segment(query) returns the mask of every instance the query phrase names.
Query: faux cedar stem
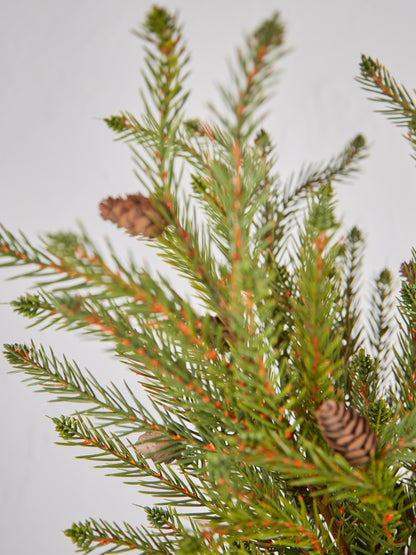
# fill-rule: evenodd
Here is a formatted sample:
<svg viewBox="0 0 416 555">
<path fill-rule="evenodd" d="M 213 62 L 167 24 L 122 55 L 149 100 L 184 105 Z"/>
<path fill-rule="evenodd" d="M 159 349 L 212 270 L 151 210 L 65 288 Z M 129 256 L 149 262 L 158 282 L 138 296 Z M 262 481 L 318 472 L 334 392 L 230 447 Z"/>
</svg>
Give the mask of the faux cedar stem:
<svg viewBox="0 0 416 555">
<path fill-rule="evenodd" d="M 328 505 L 324 501 L 323 497 L 317 495 L 316 500 L 318 508 L 326 523 L 332 535 L 337 542 L 342 555 L 352 555 L 351 551 L 344 538 L 341 534 L 339 525 L 332 515 Z M 317 490 L 312 486 L 308 486 L 311 493 Z"/>
</svg>

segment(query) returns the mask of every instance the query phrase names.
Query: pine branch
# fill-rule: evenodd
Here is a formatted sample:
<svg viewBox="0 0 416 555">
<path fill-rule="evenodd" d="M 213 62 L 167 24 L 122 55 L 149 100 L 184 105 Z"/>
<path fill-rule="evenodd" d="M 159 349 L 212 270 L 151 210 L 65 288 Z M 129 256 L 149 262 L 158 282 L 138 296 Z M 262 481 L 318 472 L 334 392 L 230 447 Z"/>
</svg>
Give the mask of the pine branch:
<svg viewBox="0 0 416 555">
<path fill-rule="evenodd" d="M 144 75 L 148 82 L 154 81 L 155 88 L 149 87 L 152 93 L 151 99 L 155 104 L 155 108 L 158 114 L 163 114 L 163 119 L 166 123 L 166 127 L 175 119 L 188 95 L 182 92 L 182 86 L 186 76 L 183 70 L 189 58 L 184 45 L 181 33 L 181 28 L 178 24 L 176 17 L 163 8 L 153 7 L 148 13 L 141 31 L 135 33 L 141 38 L 154 45 L 156 49 L 147 51 L 148 55 L 145 59 L 148 73 Z M 155 86 L 159 84 L 159 91 Z"/>
<path fill-rule="evenodd" d="M 161 168 L 162 155 L 158 152 L 156 159 L 150 161 L 135 148 L 136 174 L 146 187 L 152 191 L 152 196 L 159 201 L 164 208 L 160 215 L 169 223 L 164 232 L 153 245 L 161 251 L 165 260 L 181 274 L 189 280 L 196 290 L 201 292 L 204 301 L 212 298 L 214 302 L 213 311 L 220 301 L 221 295 L 217 285 L 218 277 L 217 267 L 210 243 L 202 227 L 195 224 L 200 219 L 189 203 L 183 191 L 180 190 L 180 172 L 178 176 L 172 163 L 175 157 L 173 153 L 169 159 L 169 172 Z"/>
<path fill-rule="evenodd" d="M 37 269 L 29 273 L 40 277 L 39 284 L 42 288 L 54 286 L 53 292 L 42 291 L 36 295 L 30 294 L 12 303 L 16 311 L 34 320 L 35 324 L 55 325 L 75 329 L 84 329 L 90 327 L 105 338 L 113 338 L 122 347 L 127 348 L 133 344 L 136 349 L 143 349 L 142 342 L 132 328 L 125 316 L 124 307 L 134 315 L 133 319 L 142 327 L 151 321 L 160 326 L 167 319 L 166 325 L 177 328 L 185 315 L 195 321 L 199 319 L 189 303 L 185 302 L 163 278 L 159 276 L 159 283 L 151 278 L 146 272 L 137 270 L 132 260 L 128 265 L 122 263 L 112 251 L 112 257 L 117 270 L 111 270 L 85 234 L 79 238 L 73 235 L 48 236 L 42 251 L 33 247 L 29 241 L 16 247 L 17 241 L 9 232 L 5 232 L 4 247 L 0 252 L 13 264 L 35 265 Z M 65 290 L 61 293 L 60 275 L 67 280 Z M 189 341 L 204 345 L 197 333 Z M 88 289 L 88 295 L 80 295 L 84 289 Z M 51 257 L 59 253 L 59 259 L 55 260 Z M 20 253 L 25 250 L 24 261 Z M 75 295 L 69 295 L 72 287 Z M 150 347 L 156 346 L 153 339 Z M 46 274 L 47 282 L 42 279 Z M 58 279 L 58 286 L 54 285 Z M 71 282 L 74 277 L 77 281 Z"/>
<path fill-rule="evenodd" d="M 121 526 L 115 523 L 109 523 L 103 520 L 88 519 L 84 522 L 74 523 L 70 529 L 65 530 L 64 534 L 71 539 L 74 544 L 79 548 L 77 552 L 90 553 L 96 549 L 104 549 L 100 554 L 123 553 L 127 551 L 138 550 L 142 553 L 148 555 L 173 554 L 173 547 L 172 542 L 168 539 L 163 540 L 159 537 L 153 534 L 147 534 L 141 529 L 125 523 Z"/>
<path fill-rule="evenodd" d="M 293 176 L 283 188 L 279 182 L 272 188 L 265 215 L 267 221 L 262 221 L 263 225 L 270 221 L 276 223 L 269 234 L 271 238 L 269 247 L 276 257 L 286 250 L 288 236 L 292 231 L 294 225 L 299 226 L 299 212 L 305 209 L 305 200 L 310 196 L 317 193 L 326 183 L 347 180 L 359 171 L 361 162 L 367 155 L 367 147 L 363 135 L 358 135 L 347 144 L 339 155 L 334 157 L 326 164 L 306 166 L 297 177 Z"/>
<path fill-rule="evenodd" d="M 386 114 L 397 126 L 408 128 L 405 137 L 411 144 L 414 151 L 416 150 L 416 105 L 414 100 L 403 85 L 399 85 L 382 63 L 369 57 L 362 55 L 360 66 L 360 76 L 356 78 L 364 90 L 371 93 L 370 100 L 384 103 L 387 107 L 376 111 Z M 411 157 L 416 158 L 415 153 Z"/>
<path fill-rule="evenodd" d="M 202 232 L 198 223 L 198 215 L 196 211 L 192 213 L 189 206 L 179 210 L 179 198 L 175 195 L 170 195 L 169 202 L 170 214 L 174 221 L 174 225 L 161 237 L 159 243 L 163 251 L 162 258 L 190 281 L 196 292 L 200 292 L 200 299 L 212 310 L 217 311 L 222 299 L 221 291 L 218 285 L 218 267 L 209 238 Z"/>
<path fill-rule="evenodd" d="M 412 409 L 402 413 L 399 417 L 391 421 L 388 426 L 385 426 L 380 436 L 380 441 L 382 445 L 386 445 L 390 448 L 384 452 L 384 456 L 387 463 L 394 464 L 398 467 L 402 464 L 405 469 L 414 474 L 415 472 L 416 452 L 415 448 L 416 440 L 416 408 L 414 403 Z"/>
<path fill-rule="evenodd" d="M 5 258 L 5 261 L 1 263 L 1 267 L 33 265 L 36 269 L 20 275 L 23 277 L 35 277 L 42 273 L 45 277 L 57 273 L 61 274 L 56 281 L 77 279 L 78 275 L 69 267 L 64 267 L 59 264 L 58 257 L 54 257 L 54 253 L 42 251 L 32 245 L 30 241 L 21 233 L 17 237 L 0 225 L 0 256 Z M 72 236 L 68 234 L 68 243 L 71 242 Z M 59 238 L 63 235 L 59 233 Z"/>
<path fill-rule="evenodd" d="M 177 184 L 179 180 L 176 176 L 175 159 L 178 149 L 176 137 L 181 117 L 181 111 L 189 93 L 182 93 L 182 86 L 186 76 L 184 70 L 189 58 L 184 45 L 176 18 L 163 9 L 154 7 L 149 13 L 142 31 L 138 35 L 151 45 L 146 50 L 145 63 L 148 71 L 144 75 L 148 93 L 154 106 L 153 111 L 142 93 L 145 107 L 145 127 L 150 127 L 158 141 L 157 149 L 148 151 L 143 155 L 135 150 L 140 179 L 143 172 L 151 183 L 152 194 L 163 201 L 166 208 L 164 215 L 172 225 L 174 232 L 165 240 L 161 240 L 158 244 L 164 251 L 165 259 L 172 264 L 172 254 L 176 262 L 175 268 L 192 280 L 194 285 L 204 293 L 204 297 L 218 296 L 216 285 L 216 276 L 208 262 L 212 259 L 208 243 L 203 241 L 197 229 L 192 227 L 186 210 L 180 214 L 177 198 Z M 183 268 L 177 266 L 178 259 L 182 261 Z"/>
<path fill-rule="evenodd" d="M 349 178 L 358 171 L 360 162 L 367 156 L 368 150 L 363 136 L 358 134 L 355 138 L 348 142 L 343 151 L 337 156 L 333 158 L 325 165 L 311 166 L 305 168 L 296 179 L 292 178 L 289 183 L 285 188 L 284 195 L 283 206 L 284 212 L 297 201 L 305 196 L 305 193 L 309 192 L 317 185 L 321 185 L 330 182 L 341 181 Z M 293 182 L 297 183 L 293 188 Z"/>
<path fill-rule="evenodd" d="M 256 463 L 263 454 L 263 469 L 266 461 L 269 468 L 277 472 L 283 481 L 293 487 L 304 487 L 311 491 L 313 499 L 317 498 L 321 504 L 319 511 L 326 511 L 331 507 L 332 518 L 338 521 L 347 545 L 353 546 L 353 538 L 360 537 L 361 529 L 368 549 L 362 553 L 372 554 L 374 538 L 380 538 L 384 546 L 388 545 L 398 528 L 401 509 L 392 510 L 392 504 L 399 501 L 401 488 L 396 490 L 396 469 L 380 464 L 361 470 L 353 470 L 338 454 L 333 460 L 328 460 L 320 449 L 303 438 L 298 438 L 297 445 L 301 442 L 306 450 L 307 460 L 294 449 L 287 449 L 282 441 L 276 440 L 273 446 L 266 441 L 262 450 L 259 449 L 257 457 L 253 453 L 244 457 L 244 449 L 240 449 L 246 462 Z M 355 524 L 360 530 L 353 532 L 341 522 L 340 512 L 341 507 L 346 507 L 348 513 L 351 509 L 355 516 Z M 398 540 L 397 550 L 393 553 L 399 553 L 403 546 Z M 393 518 L 386 522 L 386 516 L 391 514 Z M 328 509 L 322 506 L 323 501 Z M 355 502 L 360 498 L 360 504 Z"/>
<path fill-rule="evenodd" d="M 374 288 L 370 302 L 369 327 L 369 342 L 375 358 L 382 369 L 386 369 L 391 361 L 390 344 L 393 331 L 392 327 L 393 325 L 392 315 L 393 305 L 393 288 L 392 277 L 388 269 L 383 269 L 375 281 Z"/>
<path fill-rule="evenodd" d="M 32 270 L 17 274 L 20 277 L 30 277 L 38 279 L 37 284 L 42 287 L 52 288 L 56 291 L 81 290 L 88 287 L 101 286 L 107 286 L 113 293 L 112 297 L 121 297 L 129 294 L 133 296 L 140 293 L 140 287 L 136 284 L 142 273 L 138 271 L 131 259 L 130 266 L 124 265 L 114 254 L 114 250 L 109 243 L 109 248 L 116 266 L 116 272 L 111 269 L 84 230 L 78 235 L 71 233 L 63 233 L 49 234 L 41 238 L 41 248 L 37 247 L 23 235 L 17 236 L 1 226 L 0 239 L 0 256 L 5 259 L 1 266 L 29 267 L 33 266 Z"/>
<path fill-rule="evenodd" d="M 154 6 L 149 13 L 142 30 L 136 34 L 147 42 L 145 61 L 147 71 L 144 75 L 147 91 L 153 108 L 142 93 L 142 97 L 145 107 L 144 124 L 139 123 L 132 117 L 123 116 L 108 118 L 107 123 L 118 132 L 123 128 L 128 131 L 125 137 L 133 136 L 139 142 L 141 150 L 133 148 L 140 181 L 164 207 L 162 215 L 172 227 L 172 233 L 164 240 L 158 241 L 157 246 L 163 249 L 166 261 L 170 263 L 203 292 L 205 299 L 213 297 L 218 299 L 219 293 L 216 285 L 217 277 L 209 261 L 213 259 L 208 242 L 204 240 L 198 229 L 192 225 L 186 209 L 179 211 L 177 190 L 179 181 L 175 160 L 180 150 L 184 151 L 184 144 L 177 140 L 178 129 L 182 118 L 182 109 L 189 93 L 182 93 L 182 85 L 186 76 L 184 70 L 189 58 L 184 45 L 176 18 L 163 9 Z M 144 135 L 147 140 L 141 141 Z M 179 259 L 183 265 L 178 265 Z"/>
<path fill-rule="evenodd" d="M 52 402 L 69 402 L 84 403 L 90 405 L 79 413 L 100 420 L 100 427 L 116 424 L 119 428 L 124 430 L 123 434 L 137 433 L 143 421 L 152 422 L 152 418 L 150 414 L 134 396 L 130 389 L 130 404 L 114 383 L 105 387 L 101 386 L 91 373 L 86 370 L 82 371 L 75 362 L 70 363 L 65 357 L 62 362 L 58 360 L 51 349 L 49 357 L 42 346 L 37 349 L 32 342 L 30 346 L 22 345 L 5 345 L 4 355 L 17 372 L 23 372 L 26 377 L 24 381 L 37 389 L 53 395 Z"/>
<path fill-rule="evenodd" d="M 393 366 L 393 371 L 395 378 L 395 385 L 391 395 L 395 399 L 399 396 L 401 407 L 405 410 L 412 410 L 416 396 L 416 332 L 415 328 L 416 314 L 416 285 L 413 279 L 408 282 L 403 280 L 400 295 L 399 311 L 400 315 L 399 324 L 399 346 L 394 350 L 395 358 Z M 413 259 L 415 259 L 415 252 L 413 252 Z"/>
<path fill-rule="evenodd" d="M 296 439 L 288 435 L 265 433 L 261 444 L 239 442 L 238 449 L 242 460 L 251 465 L 260 466 L 264 470 L 276 473 L 282 483 L 287 485 L 291 488 L 305 488 L 314 487 L 314 494 L 323 496 L 335 504 L 345 502 L 354 502 L 355 496 L 368 499 L 374 498 L 381 478 L 376 476 L 374 480 L 368 475 L 367 469 L 353 469 L 340 454 L 329 454 L 326 442 L 324 447 L 311 443 L 307 438 L 307 431 L 296 434 Z M 299 449 L 300 444 L 302 445 L 302 453 Z"/>
<path fill-rule="evenodd" d="M 242 475 L 225 472 L 224 468 L 216 472 L 217 476 L 217 486 L 221 497 L 228 495 L 228 512 L 218 512 L 216 518 L 212 520 L 210 526 L 206 530 L 207 537 L 213 542 L 212 551 L 217 544 L 213 538 L 220 536 L 218 544 L 224 548 L 224 544 L 231 544 L 231 538 L 242 541 L 247 537 L 251 537 L 251 543 L 260 548 L 259 553 L 263 552 L 262 547 L 271 549 L 280 553 L 281 548 L 297 547 L 298 549 L 311 548 L 323 553 L 321 545 L 322 538 L 315 534 L 311 526 L 311 522 L 308 517 L 305 504 L 301 496 L 295 496 L 291 490 L 286 488 L 277 475 L 263 471 L 253 467 L 241 467 Z M 243 487 L 244 480 L 250 473 L 252 476 L 248 483 L 255 479 L 254 488 Z M 284 498 L 275 494 L 276 488 L 284 488 Z M 328 553 L 333 552 L 329 548 Z"/>
<path fill-rule="evenodd" d="M 216 147 L 225 147 L 229 141 L 228 136 L 223 133 L 219 127 L 202 123 L 197 120 L 187 120 L 175 126 L 175 140 L 176 156 L 187 161 L 196 169 L 206 174 L 210 174 L 209 153 L 209 145 L 215 143 Z M 150 158 L 143 158 L 143 162 L 139 163 L 142 158 L 133 144 L 145 146 L 148 153 L 156 152 L 158 148 L 158 129 L 154 118 L 147 117 L 145 123 L 140 123 L 138 119 L 130 112 L 123 111 L 118 115 L 111 116 L 103 120 L 109 128 L 117 133 L 117 139 L 125 142 L 130 145 L 136 156 L 136 162 L 141 169 L 146 168 L 145 159 L 147 164 L 150 164 Z M 148 189 L 148 184 L 142 175 L 138 174 L 139 181 Z"/>
<path fill-rule="evenodd" d="M 294 327 L 292 333 L 293 355 L 293 366 L 299 377 L 298 393 L 303 400 L 304 405 L 301 410 L 307 412 L 307 405 L 318 406 L 322 400 L 331 396 L 331 390 L 340 378 L 342 372 L 340 356 L 342 352 L 342 335 L 336 324 L 340 317 L 338 276 L 336 272 L 336 259 L 339 254 L 339 246 L 331 239 L 337 226 L 333 211 L 332 194 L 331 189 L 324 189 L 321 194 L 312 204 L 305 223 L 305 230 L 301 232 L 298 259 L 296 266 L 298 297 L 291 299 L 292 303 Z"/>
<path fill-rule="evenodd" d="M 172 503 L 186 507 L 204 506 L 209 507 L 210 503 L 200 486 L 195 483 L 189 474 L 181 478 L 177 472 L 166 467 L 159 465 L 153 468 L 135 450 L 129 449 L 116 435 L 97 428 L 93 424 L 88 418 L 62 416 L 58 418 L 52 418 L 58 433 L 63 441 L 59 444 L 71 446 L 91 448 L 95 452 L 77 456 L 94 462 L 98 468 L 106 468 L 111 470 L 108 475 L 122 477 L 125 483 L 141 487 L 141 491 L 146 494 L 162 497 Z"/>
<path fill-rule="evenodd" d="M 360 321 L 361 314 L 359 306 L 360 306 L 358 295 L 360 283 L 360 273 L 363 255 L 363 242 L 360 230 L 355 227 L 347 234 L 345 248 L 344 290 L 342 324 L 344 331 L 344 335 L 343 339 L 345 347 L 345 361 L 347 362 L 352 355 L 357 352 L 362 342 L 361 335 L 363 330 Z"/>
<path fill-rule="evenodd" d="M 274 64 L 284 53 L 282 48 L 284 29 L 277 12 L 267 20 L 262 23 L 246 40 L 245 50 L 238 51 L 238 72 L 231 69 L 231 76 L 235 84 L 234 90 L 229 90 L 223 87 L 219 88 L 225 106 L 228 113 L 232 114 L 232 118 L 223 115 L 213 108 L 214 113 L 237 143 L 242 145 L 247 142 L 248 138 L 260 124 L 263 116 L 258 115 L 258 109 L 267 99 L 267 91 L 275 78 Z"/>
<path fill-rule="evenodd" d="M 133 365 L 133 369 L 145 378 L 144 383 L 145 387 L 162 402 L 164 407 L 169 404 L 177 414 L 187 420 L 186 413 L 188 408 L 194 410 L 195 397 L 209 399 L 211 414 L 217 415 L 218 422 L 224 420 L 224 390 L 213 384 L 217 381 L 218 372 L 234 375 L 227 394 L 228 402 L 234 397 L 233 384 L 237 381 L 244 386 L 247 396 L 252 389 L 263 391 L 264 401 L 263 413 L 267 412 L 267 405 L 274 406 L 276 399 L 275 394 L 267 380 L 258 382 L 265 369 L 260 360 L 253 367 L 245 355 L 241 358 L 237 344 L 233 356 L 235 365 L 230 373 L 224 362 L 206 341 L 212 341 L 212 320 L 206 317 L 203 322 L 195 320 L 184 319 L 186 313 L 182 313 L 181 319 L 166 318 L 170 313 L 163 311 L 163 305 L 159 303 L 160 310 L 165 318 L 158 321 L 158 328 L 144 327 L 138 333 L 131 325 L 126 326 L 125 315 L 121 312 L 112 313 L 100 300 L 96 301 L 96 311 L 101 310 L 97 316 L 93 308 L 93 299 L 88 300 L 89 306 L 80 308 L 71 315 L 68 310 L 69 303 L 61 296 L 53 301 L 50 310 L 51 315 L 56 313 L 54 307 L 59 307 L 63 315 L 63 325 L 86 330 L 91 325 L 96 332 L 108 340 L 115 341 L 121 355 Z M 256 336 L 251 340 L 253 353 L 258 357 L 260 336 Z M 182 336 L 173 343 L 170 337 L 173 330 L 181 332 Z M 182 357 L 186 351 L 188 361 L 195 361 L 192 368 L 186 367 Z M 233 415 L 226 416 L 227 426 L 236 426 L 232 421 Z M 182 399 L 183 407 L 180 411 L 175 401 L 178 397 Z M 205 362 L 200 360 L 203 353 L 207 358 Z M 253 417 L 252 408 L 248 408 L 248 414 Z M 160 380 L 164 382 L 164 387 L 160 388 Z M 245 405 L 240 399 L 240 407 Z M 44 314 L 38 318 L 43 319 Z M 250 370 L 247 374 L 247 366 Z M 244 369 L 240 368 L 241 363 Z"/>
<path fill-rule="evenodd" d="M 377 434 L 391 421 L 393 414 L 390 406 L 381 396 L 382 387 L 384 378 L 376 361 L 371 357 L 361 348 L 358 353 L 350 359 L 346 372 L 349 385 L 347 392 L 351 400 L 351 405 L 355 407 L 361 414 L 367 415 L 372 428 Z"/>
</svg>

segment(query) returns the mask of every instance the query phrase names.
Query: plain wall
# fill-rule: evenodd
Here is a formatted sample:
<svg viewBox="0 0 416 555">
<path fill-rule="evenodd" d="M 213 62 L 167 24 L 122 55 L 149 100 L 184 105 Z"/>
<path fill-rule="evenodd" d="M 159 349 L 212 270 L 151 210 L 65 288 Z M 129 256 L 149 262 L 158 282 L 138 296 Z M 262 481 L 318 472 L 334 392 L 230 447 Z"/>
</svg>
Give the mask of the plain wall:
<svg viewBox="0 0 416 555">
<path fill-rule="evenodd" d="M 362 164 L 362 171 L 351 184 L 337 186 L 346 228 L 359 224 L 367 240 L 365 275 L 369 279 L 387 264 L 396 276 L 401 261 L 409 258 L 411 248 L 416 245 L 416 172 L 410 149 L 399 130 L 377 113 L 356 81 L 361 52 L 379 58 L 410 91 L 416 82 L 415 55 L 416 3 L 412 0 L 391 1 L 381 0 L 320 1 L 300 0 L 212 0 L 208 1 L 178 0 L 163 3 L 167 8 L 178 10 L 192 55 L 190 86 L 193 90 L 188 112 L 190 117 L 206 113 L 206 101 L 218 98 L 214 82 L 228 82 L 226 60 L 233 59 L 234 47 L 242 42 L 242 36 L 277 9 L 287 24 L 287 44 L 292 50 L 281 62 L 280 82 L 270 104 L 266 126 L 278 146 L 280 173 L 287 177 L 306 163 L 324 161 L 341 151 L 346 141 L 363 132 L 371 146 L 370 156 Z M 97 240 L 107 233 L 122 252 L 129 247 L 138 258 L 153 266 L 159 263 L 154 253 L 99 218 L 97 204 L 105 197 L 138 190 L 128 147 L 114 141 L 114 136 L 99 119 L 124 109 L 139 114 L 141 107 L 138 89 L 144 83 L 140 74 L 143 53 L 140 41 L 129 32 L 140 23 L 151 4 L 148 0 L 36 0 L 0 0 L 0 98 L 1 114 L 0 137 L 0 221 L 11 230 L 22 229 L 30 238 L 46 231 L 74 229 L 79 218 Z M 81 452 L 53 444 L 57 439 L 53 425 L 45 416 L 69 412 L 67 407 L 47 403 L 47 395 L 37 395 L 20 383 L 20 376 L 7 374 L 8 364 L 0 359 L 0 552 L 9 555 L 68 555 L 76 549 L 61 532 L 73 522 L 91 517 L 135 523 L 144 522 L 142 510 L 133 505 L 150 503 L 116 478 L 108 478 L 90 462 L 72 458 Z M 101 345 L 71 332 L 25 329 L 28 322 L 0 303 L 0 341 L 4 343 L 28 341 L 31 337 L 89 368 L 100 381 L 121 380 L 128 372 Z M 1 271 L 0 302 L 5 303 L 23 293 L 29 281 L 3 281 L 9 272 Z"/>
</svg>

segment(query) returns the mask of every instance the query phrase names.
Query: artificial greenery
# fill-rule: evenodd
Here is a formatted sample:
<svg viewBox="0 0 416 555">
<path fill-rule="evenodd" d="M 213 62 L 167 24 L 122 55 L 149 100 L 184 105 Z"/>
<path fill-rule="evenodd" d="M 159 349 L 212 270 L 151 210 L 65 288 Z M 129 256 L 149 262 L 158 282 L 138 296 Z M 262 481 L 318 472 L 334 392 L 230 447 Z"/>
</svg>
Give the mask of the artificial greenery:
<svg viewBox="0 0 416 555">
<path fill-rule="evenodd" d="M 384 269 L 374 283 L 370 312 L 365 311 L 359 294 L 363 241 L 359 229 L 343 230 L 337 216 L 334 184 L 353 175 L 367 150 L 362 136 L 355 137 L 329 163 L 301 169 L 289 184 L 280 180 L 273 142 L 263 128 L 262 109 L 272 89 L 280 56 L 284 53 L 284 28 L 277 13 L 253 31 L 237 54 L 230 86 L 221 88 L 222 106 L 214 109 L 210 122 L 185 117 L 188 52 L 176 16 L 153 6 L 139 34 L 145 44 L 143 114 L 138 118 L 124 111 L 104 121 L 133 150 L 140 187 L 164 222 L 159 234 L 148 241 L 174 270 L 188 281 L 191 291 L 187 297 L 175 290 L 166 275 L 144 270 L 136 253 L 124 258 L 111 246 L 102 254 L 86 232 L 48 234 L 38 244 L 2 228 L 0 239 L 2 263 L 33 279 L 37 289 L 11 302 L 14 309 L 39 326 L 78 330 L 103 340 L 132 371 L 150 400 L 144 404 L 142 388 L 101 386 L 98 377 L 42 346 L 14 344 L 3 347 L 8 361 L 36 389 L 50 393 L 55 401 L 84 403 L 79 411 L 53 419 L 62 444 L 81 446 L 87 459 L 149 495 L 148 527 L 91 520 L 74 524 L 65 532 L 80 552 L 117 553 L 132 551 L 148 554 L 331 554 L 416 553 L 415 517 L 416 367 L 416 287 L 414 262 L 404 264 L 397 330 L 392 326 L 393 276 Z M 352 467 L 342 455 L 333 453 L 318 427 L 315 412 L 328 399 L 340 401 L 364 415 L 377 435 L 377 450 L 365 466 Z M 408 91 L 399 86 L 380 63 L 363 56 L 360 80 L 396 122 L 407 127 L 409 139 L 415 149 L 416 107 Z M 158 458 L 146 457 L 136 443 L 139 435 L 151 432 L 174 452 L 173 462 Z"/>
</svg>

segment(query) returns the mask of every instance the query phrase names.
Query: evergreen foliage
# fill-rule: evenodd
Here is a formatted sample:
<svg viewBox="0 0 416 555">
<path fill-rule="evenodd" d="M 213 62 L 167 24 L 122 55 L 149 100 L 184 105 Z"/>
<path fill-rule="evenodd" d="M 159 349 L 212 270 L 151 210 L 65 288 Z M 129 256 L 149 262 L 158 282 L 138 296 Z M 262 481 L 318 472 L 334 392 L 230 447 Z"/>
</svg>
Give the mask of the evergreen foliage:
<svg viewBox="0 0 416 555">
<path fill-rule="evenodd" d="M 415 101 L 405 87 L 397 83 L 395 79 L 381 62 L 368 56 L 362 55 L 360 67 L 360 75 L 357 79 L 364 89 L 371 93 L 370 99 L 383 103 L 384 107 L 378 111 L 387 115 L 396 125 L 407 128 L 407 132 L 405 136 L 411 144 L 413 151 L 416 151 L 416 106 Z M 416 155 L 413 152 L 413 159 Z"/>
<path fill-rule="evenodd" d="M 286 184 L 277 174 L 275 149 L 262 124 L 262 110 L 275 79 L 276 63 L 283 53 L 284 30 L 278 14 L 272 15 L 248 37 L 231 72 L 232 86 L 221 88 L 222 107 L 213 109 L 213 122 L 185 118 L 187 64 L 189 57 L 176 16 L 154 6 L 138 34 L 146 44 L 142 117 L 123 112 L 104 121 L 133 150 L 138 178 L 165 224 L 160 234 L 147 241 L 192 286 L 192 296 L 184 299 L 162 274 L 151 276 L 132 255 L 126 262 L 109 243 L 107 252 L 101 253 L 86 232 L 46 234 L 36 246 L 24 236 L 0 228 L 1 266 L 14 267 L 20 276 L 31 277 L 38 289 L 11 302 L 14 310 L 30 319 L 32 325 L 82 331 L 106 341 L 142 384 L 152 405 L 146 407 L 132 387 L 101 386 L 95 375 L 43 346 L 14 344 L 3 347 L 8 361 L 35 389 L 52 394 L 52 401 L 81 403 L 79 411 L 52 419 L 62 444 L 85 448 L 84 457 L 151 496 L 158 503 L 146 509 L 149 528 L 90 519 L 73 525 L 65 533 L 81 553 L 208 554 L 330 554 L 416 553 L 415 515 L 416 369 L 416 309 L 415 252 L 404 276 L 400 299 L 397 341 L 392 323 L 393 277 L 384 269 L 375 281 L 370 313 L 363 311 L 359 294 L 363 239 L 357 227 L 344 234 L 336 213 L 335 184 L 355 174 L 367 148 L 360 134 L 328 163 L 304 168 Z M 316 410 L 330 398 L 360 411 L 377 435 L 377 450 L 367 465 L 353 467 L 339 454 L 334 454 L 317 425 Z M 388 102 L 388 113 L 398 124 L 407 126 L 413 148 L 416 110 L 408 92 L 377 62 L 363 56 L 359 81 L 379 99 Z M 162 461 L 157 464 L 134 447 L 140 433 L 160 432 Z M 166 463 L 174 448 L 176 460 Z"/>
</svg>

